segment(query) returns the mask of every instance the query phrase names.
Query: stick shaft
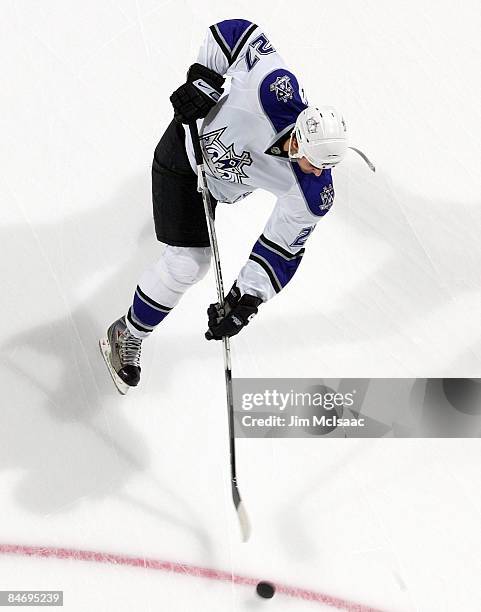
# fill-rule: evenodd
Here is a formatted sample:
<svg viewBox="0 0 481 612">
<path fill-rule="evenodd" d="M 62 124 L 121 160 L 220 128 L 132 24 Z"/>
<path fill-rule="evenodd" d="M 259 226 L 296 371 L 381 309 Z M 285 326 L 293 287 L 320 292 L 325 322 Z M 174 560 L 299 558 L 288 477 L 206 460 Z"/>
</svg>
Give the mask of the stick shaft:
<svg viewBox="0 0 481 612">
<path fill-rule="evenodd" d="M 204 160 L 201 147 L 197 125 L 194 121 L 189 126 L 197 166 L 198 178 L 198 188 L 202 195 L 210 242 L 213 256 L 218 300 L 222 307 L 224 306 L 224 291 L 220 258 L 214 220 L 214 213 L 206 179 Z M 222 338 L 228 418 L 232 496 L 234 504 L 238 513 L 244 540 L 248 539 L 250 530 L 246 513 L 243 507 L 237 483 L 234 419 L 234 408 L 232 384 L 232 375 L 230 345 L 230 340 L 227 336 Z"/>
</svg>

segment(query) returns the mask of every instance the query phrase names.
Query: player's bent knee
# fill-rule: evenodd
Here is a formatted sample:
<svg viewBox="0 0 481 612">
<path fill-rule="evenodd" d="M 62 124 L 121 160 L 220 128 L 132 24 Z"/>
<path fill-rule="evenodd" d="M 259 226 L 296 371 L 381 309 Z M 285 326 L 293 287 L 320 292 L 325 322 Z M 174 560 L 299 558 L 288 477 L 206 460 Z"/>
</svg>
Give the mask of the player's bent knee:
<svg viewBox="0 0 481 612">
<path fill-rule="evenodd" d="M 197 247 L 174 247 L 168 246 L 164 255 L 164 259 L 169 275 L 175 284 L 182 286 L 189 286 L 194 284 L 204 278 L 210 266 L 211 252 L 211 248 Z"/>
</svg>

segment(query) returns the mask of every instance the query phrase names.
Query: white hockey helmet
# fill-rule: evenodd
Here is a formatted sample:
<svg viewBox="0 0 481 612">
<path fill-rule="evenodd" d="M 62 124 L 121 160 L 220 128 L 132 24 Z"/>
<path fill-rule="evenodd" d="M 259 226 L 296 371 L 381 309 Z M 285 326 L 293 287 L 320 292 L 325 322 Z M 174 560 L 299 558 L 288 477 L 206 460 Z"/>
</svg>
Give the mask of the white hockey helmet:
<svg viewBox="0 0 481 612">
<path fill-rule="evenodd" d="M 289 143 L 289 157 L 298 159 L 304 157 L 315 167 L 326 169 L 332 168 L 343 160 L 348 148 L 345 122 L 341 114 L 332 106 L 309 106 L 298 115 L 294 130 Z M 296 138 L 298 146 L 297 154 L 291 151 L 292 139 L 293 134 Z"/>
</svg>

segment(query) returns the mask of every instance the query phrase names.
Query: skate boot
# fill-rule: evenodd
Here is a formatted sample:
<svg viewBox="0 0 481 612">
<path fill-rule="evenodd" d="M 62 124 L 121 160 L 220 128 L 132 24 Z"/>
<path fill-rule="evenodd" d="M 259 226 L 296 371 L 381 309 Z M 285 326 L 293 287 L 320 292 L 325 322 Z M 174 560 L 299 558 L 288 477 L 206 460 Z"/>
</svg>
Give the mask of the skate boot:
<svg viewBox="0 0 481 612">
<path fill-rule="evenodd" d="M 125 321 L 125 317 L 121 317 L 110 326 L 107 332 L 107 337 L 100 340 L 100 349 L 115 384 L 120 393 L 125 395 L 130 387 L 138 386 L 141 371 L 140 362 L 142 340 L 137 338 L 131 334 L 126 325 Z"/>
</svg>

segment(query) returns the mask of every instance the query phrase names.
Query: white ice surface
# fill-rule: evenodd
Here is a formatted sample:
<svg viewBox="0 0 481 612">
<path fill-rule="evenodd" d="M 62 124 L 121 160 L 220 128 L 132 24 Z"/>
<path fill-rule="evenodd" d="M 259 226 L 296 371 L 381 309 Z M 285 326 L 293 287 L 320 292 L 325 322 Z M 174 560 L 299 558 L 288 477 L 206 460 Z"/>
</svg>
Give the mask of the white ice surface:
<svg viewBox="0 0 481 612">
<path fill-rule="evenodd" d="M 151 222 L 149 171 L 153 148 L 171 117 L 168 95 L 181 81 L 207 26 L 227 17 L 244 17 L 262 25 L 303 82 L 311 100 L 337 105 L 345 113 L 353 144 L 362 147 L 378 166 L 373 175 L 354 153 L 335 174 L 336 204 L 310 239 L 304 261 L 294 280 L 233 343 L 235 376 L 389 377 L 479 377 L 481 367 L 481 172 L 481 13 L 477 2 L 380 1 L 296 2 L 105 0 L 3 0 L 0 11 L 0 50 L 2 54 L 0 213 L 1 231 L 0 278 L 2 282 L 0 376 L 3 393 L 0 415 L 0 543 L 85 549 L 193 564 L 286 583 L 392 611 L 473 612 L 480 609 L 480 448 L 478 440 L 243 440 L 238 444 L 240 485 L 255 529 L 250 544 L 240 545 L 229 493 L 222 365 L 219 345 L 204 342 L 205 308 L 215 294 L 212 275 L 192 290 L 144 348 L 142 387 L 125 399 L 116 394 L 97 350 L 97 340 L 111 320 L 126 310 L 140 273 L 159 253 Z M 64 589 L 66 611 L 216 611 L 333 609 L 279 595 L 271 602 L 256 601 L 251 588 L 145 569 L 0 555 L 0 589 Z M 274 203 L 270 194 L 258 192 L 238 206 L 218 208 L 218 226 L 226 285 L 234 279 Z"/>
</svg>

